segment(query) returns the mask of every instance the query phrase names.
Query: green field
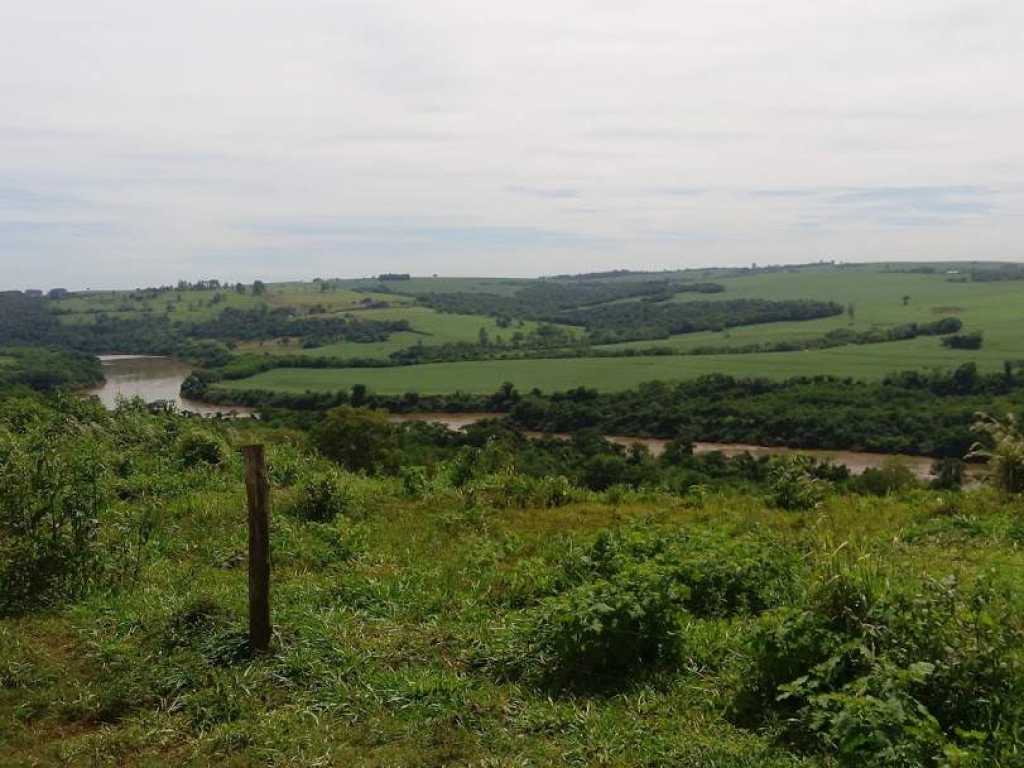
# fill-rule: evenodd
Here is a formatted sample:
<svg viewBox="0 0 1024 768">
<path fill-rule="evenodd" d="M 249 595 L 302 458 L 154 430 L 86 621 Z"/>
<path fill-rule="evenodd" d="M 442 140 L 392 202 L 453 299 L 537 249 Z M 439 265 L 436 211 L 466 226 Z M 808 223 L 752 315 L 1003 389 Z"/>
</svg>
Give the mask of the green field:
<svg viewBox="0 0 1024 768">
<path fill-rule="evenodd" d="M 414 331 L 394 333 L 386 341 L 369 343 L 343 341 L 328 345 L 300 350 L 301 354 L 314 357 L 371 358 L 387 358 L 391 353 L 420 344 L 432 346 L 463 342 L 476 343 L 479 339 L 479 332 L 482 327 L 492 340 L 509 339 L 516 331 L 526 334 L 536 330 L 540 324 L 532 321 L 516 322 L 505 328 L 500 327 L 494 318 L 476 315 L 461 315 L 444 313 L 422 306 L 401 306 L 385 308 L 360 310 L 356 316 L 361 319 L 386 321 L 393 320 L 407 320 Z M 296 348 L 272 341 L 262 342 L 251 342 L 240 345 L 240 351 L 273 354 L 296 354 Z"/>
<path fill-rule="evenodd" d="M 830 300 L 855 307 L 853 320 L 846 314 L 825 319 L 744 326 L 723 331 L 679 335 L 667 339 L 607 345 L 603 349 L 667 346 L 683 351 L 709 345 L 722 347 L 817 338 L 837 328 L 863 331 L 954 316 L 963 320 L 965 332 L 983 331 L 984 347 L 976 352 L 944 348 L 937 337 L 919 337 L 914 340 L 796 352 L 619 358 L 586 358 L 439 363 L 392 369 L 275 370 L 221 386 L 298 392 L 343 389 L 359 382 L 384 395 L 412 391 L 424 393 L 489 392 L 508 380 L 524 391 L 536 387 L 549 392 L 585 385 L 607 391 L 627 389 L 645 381 L 683 379 L 711 373 L 777 378 L 826 374 L 876 380 L 897 370 L 951 368 L 973 361 L 984 371 L 1000 370 L 1005 360 L 1024 360 L 1024 281 L 951 283 L 943 268 L 932 275 L 886 272 L 877 266 L 842 268 L 824 266 L 719 279 L 727 291 L 713 295 L 677 294 L 675 301 L 700 301 L 742 298 Z M 501 333 L 492 322 L 476 316 L 443 315 L 412 307 L 365 312 L 366 316 L 409 317 L 414 327 L 434 335 L 397 334 L 380 345 L 343 344 L 307 351 L 311 355 L 384 356 L 421 338 L 426 345 L 452 340 L 472 341 L 484 323 L 492 337 Z"/>
<path fill-rule="evenodd" d="M 132 291 L 82 292 L 65 299 L 53 300 L 49 303 L 60 315 L 63 323 L 93 323 L 98 313 L 123 319 L 149 314 L 167 314 L 172 321 L 191 322 L 207 320 L 227 308 L 250 309 L 266 306 L 273 308 L 290 308 L 300 314 L 323 312 L 328 313 L 360 311 L 366 302 L 387 302 L 392 305 L 413 304 L 415 299 L 387 293 L 373 293 L 340 288 L 322 291 L 319 285 L 311 283 L 282 283 L 269 285 L 262 295 L 253 296 L 249 287 L 244 295 L 229 287 L 213 290 L 172 290 L 153 295 Z"/>
<path fill-rule="evenodd" d="M 508 380 L 523 392 L 536 387 L 547 393 L 582 386 L 608 391 L 625 390 L 647 381 L 683 379 L 714 373 L 780 379 L 802 375 L 811 376 L 826 373 L 863 379 L 878 379 L 890 372 L 909 368 L 946 367 L 976 359 L 972 353 L 941 349 L 934 337 L 867 347 L 844 347 L 813 352 L 768 353 L 739 355 L 673 356 L 642 356 L 627 358 L 587 358 L 436 363 L 389 368 L 309 369 L 276 369 L 242 380 L 225 382 L 216 386 L 237 389 L 263 389 L 289 392 L 332 391 L 349 388 L 355 384 L 365 384 L 373 393 L 396 394 L 413 391 L 423 394 L 438 394 L 459 391 L 474 393 L 492 392 Z M 996 364 L 984 364 L 983 370 L 997 370 Z"/>
<path fill-rule="evenodd" d="M 68 324 L 95 322 L 98 312 L 114 318 L 129 319 L 149 314 L 160 315 L 166 314 L 172 321 L 193 322 L 207 320 L 229 307 L 237 309 L 253 309 L 265 303 L 262 298 L 248 294 L 243 295 L 227 288 L 218 291 L 204 290 L 193 290 L 171 291 L 151 296 L 129 291 L 117 291 L 87 292 L 76 294 L 68 298 L 49 301 L 50 306 L 60 314 L 61 322 Z M 214 302 L 214 294 L 219 294 L 220 298 Z"/>
<path fill-rule="evenodd" d="M 343 280 L 338 282 L 341 287 L 363 291 L 372 290 L 383 290 L 401 293 L 419 294 L 428 293 L 489 293 L 510 296 L 515 294 L 519 288 L 532 281 L 528 279 L 506 278 L 449 277 L 414 277 L 408 280 L 390 281 L 379 281 L 375 279 Z"/>
<path fill-rule="evenodd" d="M 882 272 L 876 267 L 838 270 L 834 268 L 804 269 L 797 274 L 777 273 L 721 280 L 727 292 L 711 295 L 677 294 L 676 301 L 718 300 L 749 298 L 780 300 L 806 298 L 835 301 L 845 306 L 853 303 L 855 314 L 852 324 L 847 315 L 815 320 L 738 327 L 721 333 L 706 332 L 674 336 L 667 340 L 631 342 L 610 345 L 606 348 L 669 346 L 681 350 L 705 346 L 742 346 L 748 344 L 816 338 L 836 328 L 851 328 L 858 331 L 889 327 L 911 322 L 929 322 L 953 315 L 963 320 L 965 332 L 982 331 L 985 337 L 984 347 L 975 354 L 980 365 L 1000 365 L 1003 360 L 1024 358 L 1024 282 L 1014 281 L 987 283 L 951 283 L 945 274 L 928 275 Z M 954 365 L 964 357 L 938 347 L 937 339 L 916 349 L 897 345 L 891 350 L 862 347 L 858 351 L 868 360 L 902 359 L 909 354 L 915 355 L 909 365 L 918 367 Z M 908 305 L 903 305 L 903 296 L 910 296 Z"/>
</svg>

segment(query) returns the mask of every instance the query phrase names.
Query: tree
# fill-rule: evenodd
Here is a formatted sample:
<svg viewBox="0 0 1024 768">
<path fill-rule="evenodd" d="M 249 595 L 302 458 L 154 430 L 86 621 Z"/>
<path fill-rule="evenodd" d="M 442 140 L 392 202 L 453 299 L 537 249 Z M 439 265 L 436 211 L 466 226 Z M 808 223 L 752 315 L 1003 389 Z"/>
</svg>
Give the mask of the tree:
<svg viewBox="0 0 1024 768">
<path fill-rule="evenodd" d="M 252 292 L 254 296 L 257 295 L 263 295 L 266 290 L 266 286 L 264 282 L 260 280 L 255 280 L 253 284 Z"/>
<path fill-rule="evenodd" d="M 983 458 L 989 460 L 989 481 L 1005 494 L 1017 494 L 1024 493 L 1024 435 L 1014 415 L 1009 413 L 1003 420 L 984 414 L 980 414 L 972 430 L 981 438 L 973 447 L 967 458 Z"/>
<path fill-rule="evenodd" d="M 351 390 L 350 401 L 353 406 L 361 406 L 366 402 L 367 396 L 367 387 L 363 384 L 354 384 Z"/>
<path fill-rule="evenodd" d="M 480 347 L 488 347 L 490 343 L 489 336 L 485 327 L 480 327 L 478 336 L 479 342 Z"/>
<path fill-rule="evenodd" d="M 851 323 L 853 323 L 855 319 L 855 307 L 853 303 L 849 303 L 847 307 L 847 314 Z"/>
<path fill-rule="evenodd" d="M 908 295 L 904 295 L 902 298 L 902 302 L 903 306 L 908 306 L 911 297 Z"/>
<path fill-rule="evenodd" d="M 398 442 L 397 434 L 384 412 L 345 406 L 339 406 L 327 412 L 312 433 L 314 443 L 321 454 L 354 471 L 380 472 L 392 470 L 396 465 Z"/>
</svg>

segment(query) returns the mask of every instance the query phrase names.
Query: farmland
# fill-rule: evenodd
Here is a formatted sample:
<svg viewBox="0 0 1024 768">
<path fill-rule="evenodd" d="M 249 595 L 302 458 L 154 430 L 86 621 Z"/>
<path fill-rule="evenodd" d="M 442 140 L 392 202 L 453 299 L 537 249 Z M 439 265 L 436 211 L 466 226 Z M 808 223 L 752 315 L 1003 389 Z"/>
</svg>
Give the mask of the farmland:
<svg viewBox="0 0 1024 768">
<path fill-rule="evenodd" d="M 613 392 L 655 379 L 674 380 L 715 373 L 780 379 L 798 376 L 830 375 L 875 380 L 900 369 L 950 369 L 972 361 L 983 371 L 998 371 L 1006 361 L 1024 360 L 1024 281 L 980 282 L 952 282 L 943 269 L 931 274 L 885 271 L 876 265 L 842 269 L 825 266 L 717 278 L 726 290 L 710 296 L 679 292 L 671 301 L 681 302 L 762 299 L 781 301 L 811 298 L 835 302 L 853 311 L 818 319 L 767 323 L 595 346 L 597 352 L 641 351 L 656 346 L 684 354 L 706 346 L 721 351 L 750 345 L 814 340 L 838 329 L 865 332 L 954 317 L 963 322 L 965 331 L 983 333 L 984 343 L 980 350 L 950 349 L 931 336 L 884 343 L 854 344 L 826 349 L 738 354 L 666 355 L 605 358 L 583 357 L 553 359 L 463 361 L 384 369 L 273 370 L 243 381 L 226 382 L 220 386 L 236 389 L 269 389 L 292 392 L 338 390 L 359 383 L 385 395 L 411 391 L 427 393 L 492 391 L 505 380 L 522 389 L 562 390 L 583 385 Z M 436 344 L 451 340 L 470 340 L 487 321 L 480 316 L 431 313 L 418 306 L 366 311 L 394 317 L 409 317 L 412 327 L 436 334 L 430 338 L 398 333 L 382 344 L 366 345 L 346 344 L 304 351 L 308 355 L 354 356 L 363 351 L 383 357 L 410 343 Z M 456 288 L 451 281 L 434 286 L 426 282 L 420 289 Z M 491 318 L 488 333 L 498 334 Z M 483 291 L 490 283 L 475 284 Z"/>
</svg>

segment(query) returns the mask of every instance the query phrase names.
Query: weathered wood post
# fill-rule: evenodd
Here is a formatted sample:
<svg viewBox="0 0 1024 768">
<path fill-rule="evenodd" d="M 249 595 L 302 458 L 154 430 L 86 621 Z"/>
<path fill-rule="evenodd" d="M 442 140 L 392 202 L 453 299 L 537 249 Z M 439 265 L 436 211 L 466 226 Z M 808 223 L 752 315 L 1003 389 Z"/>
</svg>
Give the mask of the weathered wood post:
<svg viewBox="0 0 1024 768">
<path fill-rule="evenodd" d="M 248 506 L 249 563 L 249 633 L 250 647 L 253 652 L 264 652 L 268 650 L 271 636 L 271 625 L 269 595 L 270 583 L 269 521 L 270 489 L 266 468 L 263 445 L 249 445 L 242 448 L 245 464 L 245 478 Z"/>
</svg>

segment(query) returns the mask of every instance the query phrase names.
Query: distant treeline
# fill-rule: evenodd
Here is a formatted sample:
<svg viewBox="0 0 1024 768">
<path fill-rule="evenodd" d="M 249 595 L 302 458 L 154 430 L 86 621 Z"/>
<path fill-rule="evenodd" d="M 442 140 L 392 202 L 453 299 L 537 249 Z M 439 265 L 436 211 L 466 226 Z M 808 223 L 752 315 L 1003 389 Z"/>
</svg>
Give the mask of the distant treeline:
<svg viewBox="0 0 1024 768">
<path fill-rule="evenodd" d="M 717 283 L 684 283 L 665 280 L 659 281 L 584 282 L 563 282 L 545 281 L 527 285 L 511 296 L 482 293 L 431 293 L 420 297 L 421 302 L 439 311 L 542 321 L 585 327 L 592 345 L 630 340 L 666 338 L 671 335 L 710 330 L 715 331 L 737 326 L 760 323 L 814 319 L 842 314 L 843 309 L 838 303 L 809 300 L 775 301 L 756 299 L 675 302 L 669 300 L 678 293 L 714 294 L 724 292 L 724 287 Z"/>
<path fill-rule="evenodd" d="M 1002 374 L 980 374 L 972 363 L 947 373 L 904 372 L 875 383 L 828 377 L 799 377 L 780 382 L 715 375 L 672 384 L 652 383 L 625 392 L 604 394 L 586 388 L 549 396 L 535 395 L 523 398 L 511 411 L 511 418 L 526 429 L 556 432 L 593 428 L 605 433 L 671 438 L 685 433 L 698 440 L 827 449 L 839 449 L 963 457 L 974 441 L 970 428 L 978 410 L 993 410 L 993 397 L 1005 396 L 1019 411 L 1024 380 L 1018 366 L 1008 364 Z"/>
<path fill-rule="evenodd" d="M 182 329 L 190 337 L 238 341 L 268 339 L 283 337 L 300 337 L 304 347 L 315 347 L 341 340 L 357 342 L 377 342 L 386 340 L 391 333 L 412 330 L 406 320 L 367 320 L 341 316 L 317 317 L 292 317 L 289 309 L 284 308 L 272 309 L 263 306 L 255 309 L 245 310 L 227 308 L 209 320 L 199 322 Z"/>
<path fill-rule="evenodd" d="M 128 319 L 99 312 L 89 323 L 61 323 L 43 299 L 14 292 L 0 293 L 0 345 L 37 345 L 58 347 L 93 353 L 140 353 L 190 356 L 197 348 L 217 341 L 231 343 L 242 341 L 283 337 L 298 337 L 302 346 L 319 346 L 341 340 L 360 342 L 384 341 L 391 333 L 411 330 L 406 320 L 368 320 L 349 317 L 291 317 L 289 310 L 263 307 L 249 310 L 227 308 L 209 320 L 191 323 L 175 322 L 166 316 L 152 313 L 137 313 Z M 216 361 L 202 360 L 217 365 Z"/>
<path fill-rule="evenodd" d="M 652 301 L 667 300 L 679 292 L 719 293 L 724 291 L 724 287 L 715 283 L 684 283 L 676 280 L 611 282 L 603 281 L 576 281 L 572 282 L 538 281 L 523 286 L 512 296 L 484 293 L 430 293 L 419 296 L 421 302 L 439 311 L 555 322 L 568 322 L 560 314 L 565 311 L 609 302 L 643 297 Z"/>
<path fill-rule="evenodd" d="M 97 385 L 103 382 L 104 378 L 100 361 L 92 355 L 44 347 L 0 347 L 0 390 L 16 387 L 27 387 L 40 391 L 47 391 L 59 388 L 79 388 Z"/>
<path fill-rule="evenodd" d="M 460 393 L 427 396 L 412 392 L 396 396 L 377 395 L 361 385 L 333 392 L 286 393 L 263 390 L 210 390 L 200 374 L 187 380 L 182 394 L 216 403 L 239 404 L 272 409 L 319 410 L 345 404 L 385 409 L 400 413 L 427 412 L 507 412 L 511 421 L 523 429 L 561 433 L 595 430 L 601 433 L 703 441 L 784 446 L 809 449 L 857 450 L 963 458 L 974 442 L 971 427 L 978 410 L 1024 409 L 1024 363 L 1007 361 L 1001 374 L 980 374 L 974 364 L 966 364 L 950 372 L 900 372 L 875 383 L 828 376 L 792 378 L 784 381 L 714 375 L 675 383 L 653 382 L 624 392 L 602 393 L 588 387 L 548 395 L 536 390 L 524 395 L 508 384 L 491 395 Z"/>
</svg>

